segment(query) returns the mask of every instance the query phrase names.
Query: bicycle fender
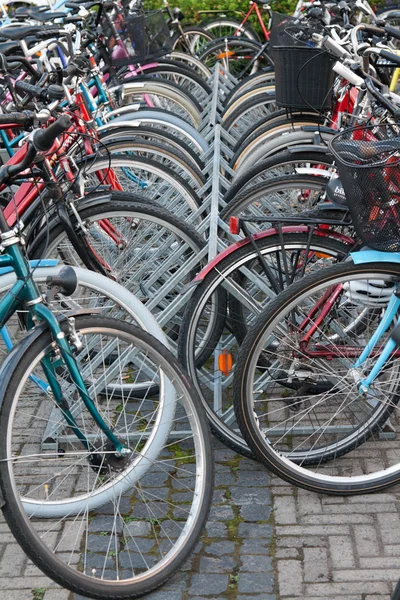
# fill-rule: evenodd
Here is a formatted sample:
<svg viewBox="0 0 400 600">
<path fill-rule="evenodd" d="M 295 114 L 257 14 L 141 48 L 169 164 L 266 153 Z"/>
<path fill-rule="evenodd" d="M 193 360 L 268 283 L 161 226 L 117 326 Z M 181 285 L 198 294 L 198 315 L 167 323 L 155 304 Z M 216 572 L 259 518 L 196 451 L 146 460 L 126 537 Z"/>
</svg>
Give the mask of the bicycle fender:
<svg viewBox="0 0 400 600">
<path fill-rule="evenodd" d="M 286 150 L 290 152 L 288 153 L 305 152 L 314 152 L 323 153 L 328 155 L 332 155 L 331 154 L 328 150 L 327 146 L 323 145 L 315 145 L 311 143 L 308 144 L 307 144 L 296 146 L 288 146 Z"/>
<path fill-rule="evenodd" d="M 197 285 L 205 278 L 207 274 L 213 270 L 218 264 L 228 256 L 238 250 L 238 249 L 251 243 L 249 238 L 244 238 L 227 247 L 206 265 L 185 288 L 185 290 Z M 282 226 L 282 233 L 307 233 L 309 229 L 308 225 L 298 225 Z M 279 233 L 279 229 L 271 228 L 266 231 L 254 235 L 252 239 L 257 240 L 269 237 Z"/>
<path fill-rule="evenodd" d="M 394 263 L 400 264 L 400 253 L 396 252 L 384 252 L 373 250 L 367 248 L 353 253 L 349 253 L 351 258 L 356 265 L 379 262 Z"/>
</svg>

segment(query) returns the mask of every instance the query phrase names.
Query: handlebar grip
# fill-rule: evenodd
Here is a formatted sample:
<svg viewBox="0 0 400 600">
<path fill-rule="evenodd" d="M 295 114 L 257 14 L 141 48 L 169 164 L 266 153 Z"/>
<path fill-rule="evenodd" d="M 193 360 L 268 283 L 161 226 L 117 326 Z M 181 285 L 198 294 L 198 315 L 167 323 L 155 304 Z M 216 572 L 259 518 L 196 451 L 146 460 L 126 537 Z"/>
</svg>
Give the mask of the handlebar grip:
<svg viewBox="0 0 400 600">
<path fill-rule="evenodd" d="M 326 36 L 323 41 L 322 43 L 325 48 L 330 51 L 337 57 L 340 58 L 351 58 L 351 57 L 350 53 L 346 50 L 338 43 L 330 37 Z"/>
<path fill-rule="evenodd" d="M 400 68 L 400 56 L 398 56 L 389 51 L 385 50 L 382 49 L 379 54 L 379 55 L 387 60 L 388 60 L 394 64 L 398 65 Z"/>
<path fill-rule="evenodd" d="M 387 25 L 385 25 L 384 30 L 385 28 L 385 32 L 389 34 L 390 36 L 396 38 L 394 39 L 400 40 L 400 30 L 394 27 Z"/>
<path fill-rule="evenodd" d="M 45 152 L 50 149 L 53 145 L 57 137 L 67 130 L 71 126 L 72 122 L 70 118 L 66 115 L 63 115 L 56 121 L 51 125 L 45 129 L 39 129 L 34 132 L 32 138 L 32 142 L 35 148 L 39 151 Z"/>
<path fill-rule="evenodd" d="M 0 125 L 14 124 L 21 125 L 25 125 L 29 120 L 30 122 L 30 117 L 26 114 L 25 113 L 15 112 L 17 113 L 0 114 Z"/>
<path fill-rule="evenodd" d="M 63 71 L 63 75 L 64 79 L 68 79 L 71 78 L 78 73 L 78 68 L 73 64 L 69 64 Z"/>
<path fill-rule="evenodd" d="M 339 62 L 336 62 L 332 68 L 334 72 L 335 72 L 346 80 L 353 85 L 359 87 L 363 85 L 364 81 L 362 78 L 357 75 L 352 71 Z"/>
<path fill-rule="evenodd" d="M 43 88 L 39 86 L 33 85 L 23 81 L 16 81 L 15 86 L 14 84 L 15 90 L 16 92 L 20 94 L 27 94 L 31 96 L 37 97 L 41 96 L 43 92 Z"/>
</svg>

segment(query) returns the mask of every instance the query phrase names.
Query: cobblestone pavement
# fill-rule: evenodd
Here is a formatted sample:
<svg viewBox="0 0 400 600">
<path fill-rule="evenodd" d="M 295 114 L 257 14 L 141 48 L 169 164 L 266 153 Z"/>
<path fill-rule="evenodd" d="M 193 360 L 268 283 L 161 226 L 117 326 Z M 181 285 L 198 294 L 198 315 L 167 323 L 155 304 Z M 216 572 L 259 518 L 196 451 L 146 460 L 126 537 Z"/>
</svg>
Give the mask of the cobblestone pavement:
<svg viewBox="0 0 400 600">
<path fill-rule="evenodd" d="M 195 552 L 183 569 L 162 589 L 147 596 L 148 600 L 211 600 L 215 598 L 230 600 L 275 600 L 295 598 L 299 600 L 388 600 L 400 572 L 400 486 L 379 494 L 347 498 L 322 496 L 298 490 L 271 476 L 257 463 L 242 458 L 216 443 L 216 486 L 211 514 L 205 533 Z M 9 533 L 5 522 L 0 521 L 0 598 L 6 600 L 83 600 L 78 596 L 58 588 L 29 563 Z"/>
</svg>

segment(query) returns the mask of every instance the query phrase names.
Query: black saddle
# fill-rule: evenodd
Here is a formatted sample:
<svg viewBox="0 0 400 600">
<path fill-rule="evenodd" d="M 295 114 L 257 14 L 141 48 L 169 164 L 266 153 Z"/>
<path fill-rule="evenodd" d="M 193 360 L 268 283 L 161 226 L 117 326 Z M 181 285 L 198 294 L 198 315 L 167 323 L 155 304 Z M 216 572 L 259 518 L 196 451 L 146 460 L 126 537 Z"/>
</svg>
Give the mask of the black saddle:
<svg viewBox="0 0 400 600">
<path fill-rule="evenodd" d="M 18 54 L 21 50 L 19 44 L 13 41 L 7 41 L 5 42 L 0 42 L 0 54 L 4 54 L 5 56 Z"/>
<path fill-rule="evenodd" d="M 30 35 L 33 35 L 43 30 L 43 28 L 39 25 L 35 26 L 31 26 L 7 27 L 0 28 L 0 37 L 5 39 L 18 41 L 23 39 Z"/>
</svg>

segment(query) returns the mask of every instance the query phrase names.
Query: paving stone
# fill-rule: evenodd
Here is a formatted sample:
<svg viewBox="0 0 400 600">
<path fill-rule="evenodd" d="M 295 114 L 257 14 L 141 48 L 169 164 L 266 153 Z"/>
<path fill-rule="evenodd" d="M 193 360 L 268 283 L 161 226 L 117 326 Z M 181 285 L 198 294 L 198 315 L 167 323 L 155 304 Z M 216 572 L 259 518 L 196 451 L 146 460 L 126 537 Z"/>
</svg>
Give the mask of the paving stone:
<svg viewBox="0 0 400 600">
<path fill-rule="evenodd" d="M 327 552 L 325 548 L 304 548 L 304 582 L 323 582 L 329 580 L 329 572 Z"/>
<path fill-rule="evenodd" d="M 306 597 L 314 596 L 318 597 L 327 597 L 331 600 L 335 599 L 336 600 L 335 595 L 340 596 L 348 596 L 354 594 L 365 594 L 366 585 L 365 581 L 359 581 L 357 582 L 350 582 L 336 583 L 332 582 L 326 583 L 310 584 L 306 585 Z M 375 594 L 381 594 L 387 597 L 389 593 L 389 587 L 387 583 L 379 582 L 368 582 L 368 592 Z"/>
<path fill-rule="evenodd" d="M 221 506 L 213 506 L 210 512 L 209 521 L 222 521 L 229 520 L 234 518 L 234 514 L 231 506 L 227 505 Z"/>
<path fill-rule="evenodd" d="M 194 574 L 192 578 L 191 586 L 189 590 L 191 594 L 198 595 L 216 595 L 221 594 L 227 590 L 228 586 L 228 575 L 222 574 Z"/>
<path fill-rule="evenodd" d="M 281 597 L 295 597 L 303 595 L 302 574 L 301 562 L 292 560 L 280 560 L 278 563 L 278 578 L 279 592 Z"/>
<path fill-rule="evenodd" d="M 271 541 L 268 539 L 243 539 L 240 549 L 240 554 L 252 554 L 252 555 L 256 554 L 261 555 L 269 555 L 270 551 L 270 545 Z"/>
<path fill-rule="evenodd" d="M 274 515 L 275 523 L 279 525 L 296 524 L 297 522 L 295 499 L 293 496 L 283 496 L 276 500 L 274 504 Z"/>
<path fill-rule="evenodd" d="M 0 577 L 9 576 L 15 577 L 21 575 L 23 571 L 23 568 L 27 561 L 27 559 L 25 555 L 21 549 L 17 544 L 8 544 L 1 558 L 0 565 Z"/>
<path fill-rule="evenodd" d="M 357 550 L 359 556 L 364 556 L 368 557 L 375 556 L 379 556 L 380 552 L 380 547 L 379 542 L 377 536 L 377 531 L 375 526 L 364 525 L 362 526 L 357 526 L 354 528 L 354 532 Z"/>
<path fill-rule="evenodd" d="M 219 558 L 210 557 L 206 556 L 201 557 L 200 562 L 200 572 L 215 573 L 220 573 L 231 572 L 238 564 L 237 560 L 231 556 L 226 555 Z"/>
<path fill-rule="evenodd" d="M 220 556 L 233 553 L 235 546 L 234 542 L 228 541 L 224 541 L 220 542 L 214 542 L 208 545 L 205 550 L 207 554 L 212 554 L 218 556 Z"/>
<path fill-rule="evenodd" d="M 398 579 L 400 570 L 396 569 L 391 570 L 387 569 L 382 570 L 366 569 L 356 569 L 354 570 L 345 570 L 335 571 L 333 575 L 333 579 L 338 582 L 343 581 L 349 582 L 354 581 L 362 581 L 366 582 L 377 581 L 394 581 Z"/>
<path fill-rule="evenodd" d="M 237 597 L 237 600 L 277 600 L 277 596 L 274 594 L 264 594 L 250 595 L 252 596 L 239 594 Z"/>
<path fill-rule="evenodd" d="M 266 495 L 270 496 L 268 487 L 270 480 L 268 473 L 265 471 L 244 471 L 238 471 L 235 486 L 256 487 L 261 487 L 265 488 Z M 266 502 L 270 500 L 269 498 L 266 498 Z"/>
<path fill-rule="evenodd" d="M 206 535 L 207 537 L 216 538 L 226 538 L 227 534 L 227 527 L 225 523 L 221 522 L 209 521 L 206 526 Z"/>
<path fill-rule="evenodd" d="M 272 560 L 269 556 L 253 555 L 243 555 L 241 558 L 242 564 L 240 568 L 240 573 L 245 572 L 253 572 L 251 573 L 261 572 L 272 571 Z"/>
<path fill-rule="evenodd" d="M 246 538 L 271 538 L 273 533 L 272 526 L 265 524 L 257 524 L 240 522 L 242 523 L 239 523 L 238 532 L 239 537 Z"/>
<path fill-rule="evenodd" d="M 240 515 L 245 521 L 252 522 L 262 521 L 270 519 L 272 508 L 268 505 L 264 505 L 256 504 L 254 505 L 250 504 L 246 504 L 240 507 Z"/>
<path fill-rule="evenodd" d="M 71 594 L 72 593 L 67 590 L 63 589 L 50 589 L 46 591 L 44 595 L 43 600 L 69 600 L 69 598 Z"/>
<path fill-rule="evenodd" d="M 233 504 L 241 505 L 248 504 L 261 504 L 261 505 L 269 503 L 269 494 L 266 494 L 263 488 L 249 488 L 233 487 L 231 490 L 231 499 Z"/>
<path fill-rule="evenodd" d="M 355 560 L 353 548 L 353 544 L 351 538 L 344 536 L 331 536 L 329 539 L 329 544 L 330 554 L 332 562 L 334 569 L 353 568 L 355 567 Z"/>
<path fill-rule="evenodd" d="M 274 582 L 274 578 L 272 573 L 240 573 L 238 583 L 238 589 L 239 593 L 253 594 L 262 593 L 269 593 L 273 592 Z"/>
</svg>

